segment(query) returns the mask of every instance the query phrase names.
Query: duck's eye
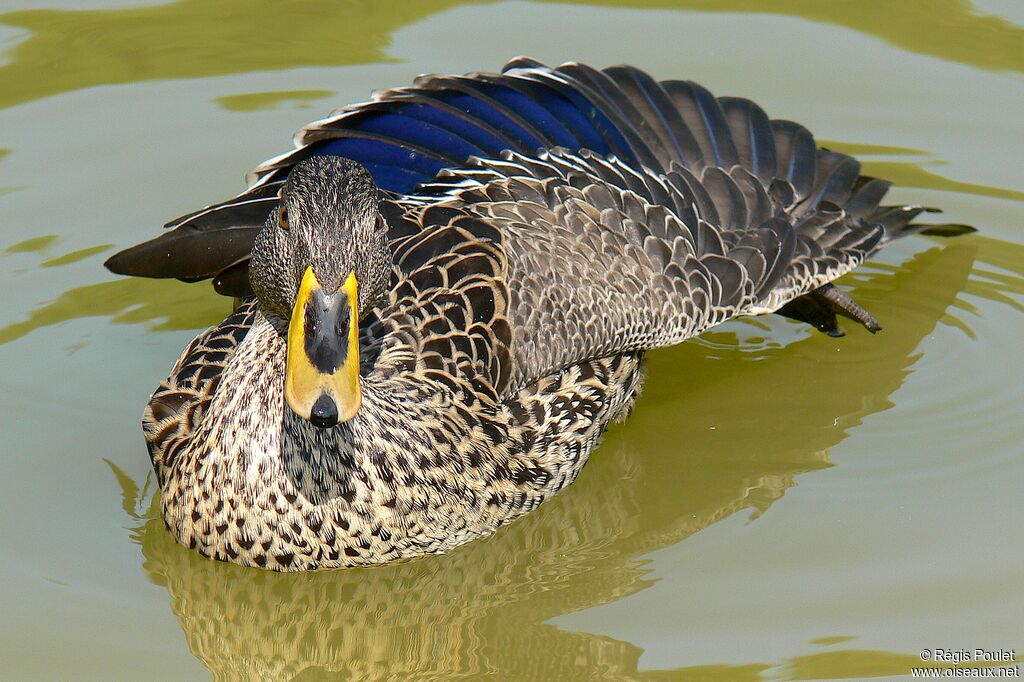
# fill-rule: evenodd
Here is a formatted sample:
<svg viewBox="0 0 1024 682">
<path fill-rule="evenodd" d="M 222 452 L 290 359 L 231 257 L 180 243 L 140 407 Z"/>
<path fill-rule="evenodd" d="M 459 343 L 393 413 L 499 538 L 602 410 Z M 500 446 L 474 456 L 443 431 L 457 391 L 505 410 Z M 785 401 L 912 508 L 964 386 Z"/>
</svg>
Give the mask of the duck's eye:
<svg viewBox="0 0 1024 682">
<path fill-rule="evenodd" d="M 279 211 L 279 225 L 282 229 L 287 230 L 289 229 L 289 224 L 288 220 L 287 209 L 282 206 Z"/>
</svg>

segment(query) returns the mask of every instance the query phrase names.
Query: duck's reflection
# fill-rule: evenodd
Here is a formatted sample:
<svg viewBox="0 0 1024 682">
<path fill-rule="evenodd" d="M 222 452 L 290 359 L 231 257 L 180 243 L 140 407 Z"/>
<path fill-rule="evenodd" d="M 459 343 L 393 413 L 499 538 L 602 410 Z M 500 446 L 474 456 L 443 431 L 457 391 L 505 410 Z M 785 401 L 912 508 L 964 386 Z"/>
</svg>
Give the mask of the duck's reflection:
<svg viewBox="0 0 1024 682">
<path fill-rule="evenodd" d="M 853 328 L 844 340 L 800 332 L 785 348 L 752 343 L 729 347 L 730 332 L 721 332 L 708 343 L 688 345 L 652 356 L 648 388 L 629 423 L 612 431 L 576 484 L 525 518 L 452 553 L 384 567 L 301 575 L 282 575 L 213 562 L 175 544 L 151 509 L 136 532 L 151 579 L 166 586 L 191 650 L 219 679 L 252 679 L 335 676 L 345 679 L 447 679 L 495 674 L 502 679 L 664 679 L 665 671 L 638 671 L 639 647 L 602 636 L 561 630 L 545 622 L 556 616 L 622 598 L 651 584 L 640 555 L 678 541 L 743 508 L 761 513 L 782 496 L 798 474 L 829 466 L 828 453 L 864 416 L 887 407 L 916 359 L 915 350 L 967 283 L 975 253 L 968 240 L 926 250 L 892 272 L 859 276 L 854 293 L 887 327 L 877 338 Z M 767 665 L 752 662 L 748 667 L 713 666 L 726 679 L 755 678 Z M 126 495 L 148 504 L 151 496 L 124 480 Z M 797 328 L 779 322 L 784 336 Z"/>
</svg>

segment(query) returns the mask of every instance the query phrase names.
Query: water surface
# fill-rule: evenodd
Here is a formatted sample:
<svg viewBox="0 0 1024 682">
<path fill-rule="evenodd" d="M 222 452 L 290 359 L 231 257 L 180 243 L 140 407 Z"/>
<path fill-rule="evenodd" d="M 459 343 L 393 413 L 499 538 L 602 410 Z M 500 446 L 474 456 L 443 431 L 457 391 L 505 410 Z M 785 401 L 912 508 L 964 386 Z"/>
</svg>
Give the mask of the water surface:
<svg viewBox="0 0 1024 682">
<path fill-rule="evenodd" d="M 64 0 L 9 0 L 0 11 L 0 401 L 4 475 L 0 477 L 0 679 L 575 679 L 740 680 L 908 678 L 923 648 L 1024 648 L 1022 337 L 1024 333 L 1024 14 L 1005 0 L 920 2 L 776 2 L 416 3 Z M 206 285 L 115 279 L 100 268 L 107 254 L 152 234 L 168 219 L 241 190 L 243 171 L 286 148 L 295 128 L 377 88 L 405 84 L 418 73 L 493 70 L 518 53 L 554 62 L 633 63 L 661 78 L 696 79 L 717 93 L 750 96 L 774 116 L 800 120 L 831 146 L 860 155 L 867 171 L 896 180 L 892 200 L 941 206 L 946 220 L 977 225 L 977 236 L 906 239 L 842 282 L 886 327 L 875 337 L 858 328 L 835 340 L 778 318 L 737 321 L 682 347 L 651 354 L 648 387 L 629 423 L 612 430 L 575 485 L 517 523 L 453 553 L 379 568 L 285 577 L 206 561 L 175 545 L 162 529 L 138 421 L 145 399 L 190 338 L 230 310 Z"/>
</svg>

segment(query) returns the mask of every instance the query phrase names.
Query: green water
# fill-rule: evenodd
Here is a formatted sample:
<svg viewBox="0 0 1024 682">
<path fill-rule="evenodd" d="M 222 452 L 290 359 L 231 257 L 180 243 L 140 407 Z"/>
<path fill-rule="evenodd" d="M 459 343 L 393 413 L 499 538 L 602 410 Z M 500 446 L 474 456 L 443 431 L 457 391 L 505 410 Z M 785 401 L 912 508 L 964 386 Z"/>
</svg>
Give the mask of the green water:
<svg viewBox="0 0 1024 682">
<path fill-rule="evenodd" d="M 560 3 L 151 1 L 121 0 L 4 0 L 0 16 L 0 510 L 0 679 L 352 679 L 669 680 L 908 679 L 922 649 L 1016 649 L 1024 657 L 1024 408 L 1024 162 L 1024 7 L 1009 0 L 910 2 L 729 1 Z M 648 388 L 628 425 L 613 429 L 575 485 L 521 521 L 446 556 L 372 569 L 287 577 L 213 563 L 174 545 L 155 516 L 153 484 L 138 422 L 143 403 L 195 331 L 224 317 L 230 305 L 202 285 L 115 279 L 100 268 L 107 254 L 153 233 L 166 219 L 241 190 L 243 171 L 286 148 L 295 128 L 377 88 L 405 84 L 417 73 L 492 70 L 517 53 L 552 62 L 634 63 L 661 78 L 694 78 L 717 93 L 750 96 L 775 116 L 800 120 L 833 147 L 860 154 L 868 171 L 898 181 L 892 200 L 942 206 L 945 220 L 977 225 L 979 234 L 954 240 L 906 239 L 843 282 L 886 328 L 875 337 L 857 328 L 838 341 L 777 318 L 735 322 L 683 347 L 652 354 Z"/>
</svg>

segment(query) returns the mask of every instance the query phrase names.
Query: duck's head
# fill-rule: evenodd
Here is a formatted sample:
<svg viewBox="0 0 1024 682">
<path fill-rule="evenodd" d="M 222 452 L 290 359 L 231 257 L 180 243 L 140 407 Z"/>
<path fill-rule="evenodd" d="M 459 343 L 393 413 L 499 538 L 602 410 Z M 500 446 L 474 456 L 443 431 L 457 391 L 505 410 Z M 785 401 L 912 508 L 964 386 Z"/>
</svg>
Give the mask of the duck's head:
<svg viewBox="0 0 1024 682">
<path fill-rule="evenodd" d="M 378 190 L 370 173 L 357 163 L 342 157 L 313 157 L 295 165 L 281 191 L 278 207 L 272 212 L 254 244 L 249 278 L 265 315 L 287 327 L 286 401 L 294 412 L 319 427 L 328 428 L 354 417 L 361 403 L 359 368 L 359 320 L 384 294 L 390 271 L 387 229 L 380 214 Z"/>
</svg>

